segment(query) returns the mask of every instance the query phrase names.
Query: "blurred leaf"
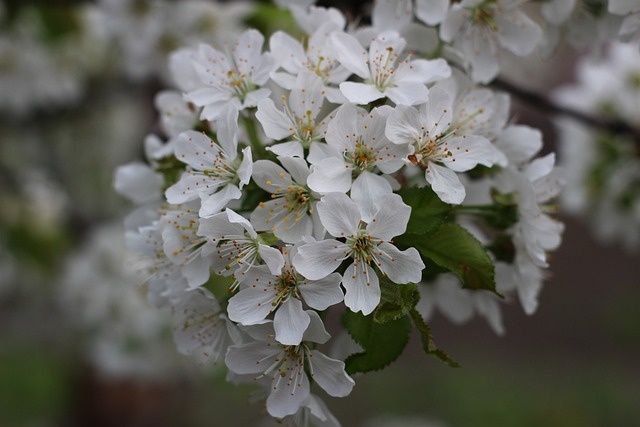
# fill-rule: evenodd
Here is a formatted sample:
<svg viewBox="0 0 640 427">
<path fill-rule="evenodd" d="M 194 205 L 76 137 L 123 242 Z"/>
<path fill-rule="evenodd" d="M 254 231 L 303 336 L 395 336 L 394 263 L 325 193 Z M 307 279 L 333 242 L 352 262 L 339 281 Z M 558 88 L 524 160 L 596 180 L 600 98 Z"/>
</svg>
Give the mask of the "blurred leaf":
<svg viewBox="0 0 640 427">
<path fill-rule="evenodd" d="M 343 324 L 353 339 L 364 348 L 364 352 L 353 354 L 346 359 L 346 372 L 350 374 L 358 372 L 367 372 L 379 370 L 387 366 L 399 357 L 408 342 L 412 323 L 407 315 L 396 320 L 392 320 L 382 324 L 374 322 L 373 315 L 366 316 L 347 310 L 343 316 Z"/>
<path fill-rule="evenodd" d="M 459 363 L 455 361 L 442 350 L 436 346 L 430 329 L 422 317 L 422 316 L 417 310 L 413 309 L 410 314 L 416 328 L 419 331 L 422 343 L 422 347 L 426 354 L 433 356 L 452 367 L 460 367 Z"/>
<path fill-rule="evenodd" d="M 283 31 L 295 38 L 305 35 L 298 28 L 292 15 L 288 10 L 280 8 L 274 5 L 261 3 L 254 7 L 255 12 L 249 17 L 245 21 L 248 26 L 255 28 L 261 32 L 267 38 L 276 31 Z"/>
</svg>

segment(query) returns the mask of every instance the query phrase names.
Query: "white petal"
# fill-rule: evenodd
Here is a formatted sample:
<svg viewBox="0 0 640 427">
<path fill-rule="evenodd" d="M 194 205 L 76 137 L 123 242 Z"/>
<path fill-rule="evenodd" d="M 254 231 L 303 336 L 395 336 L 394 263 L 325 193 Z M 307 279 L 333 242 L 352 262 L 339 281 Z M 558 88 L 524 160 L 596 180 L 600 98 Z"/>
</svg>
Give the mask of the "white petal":
<svg viewBox="0 0 640 427">
<path fill-rule="evenodd" d="M 257 160 L 253 166 L 253 180 L 258 186 L 268 192 L 273 194 L 285 191 L 288 186 L 294 184 L 289 174 L 281 167 L 272 161 L 266 160 Z"/>
<path fill-rule="evenodd" d="M 114 177 L 114 187 L 117 192 L 137 204 L 141 204 L 161 199 L 163 180 L 162 176 L 154 172 L 149 166 L 139 163 L 131 163 L 117 168 Z"/>
<path fill-rule="evenodd" d="M 350 189 L 352 180 L 351 175 L 351 169 L 342 159 L 330 158 L 320 162 L 313 167 L 312 171 L 307 180 L 308 187 L 321 194 L 325 193 L 338 192 L 345 193 Z"/>
<path fill-rule="evenodd" d="M 272 100 L 267 98 L 259 102 L 255 116 L 261 124 L 266 135 L 276 140 L 283 139 L 292 136 L 292 129 L 293 124 L 290 118 L 283 112 L 277 108 Z"/>
<path fill-rule="evenodd" d="M 346 306 L 354 312 L 362 311 L 363 315 L 368 315 L 373 311 L 380 301 L 381 296 L 378 277 L 372 268 L 366 264 L 360 264 L 356 266 L 354 262 L 346 270 L 343 277 L 343 282 L 346 292 L 344 301 Z"/>
<path fill-rule="evenodd" d="M 396 194 L 389 194 L 381 197 L 378 203 L 376 211 L 372 219 L 367 226 L 367 231 L 370 236 L 386 241 L 390 241 L 394 237 L 404 234 L 408 223 L 411 211 L 411 207 L 405 204 L 400 196 Z"/>
<path fill-rule="evenodd" d="M 197 234 L 199 236 L 207 237 L 209 239 L 216 241 L 222 237 L 220 236 L 243 234 L 244 230 L 242 227 L 229 221 L 228 216 L 225 211 L 208 218 L 204 218 L 200 219 Z"/>
<path fill-rule="evenodd" d="M 229 347 L 225 359 L 225 363 L 231 371 L 241 375 L 262 373 L 273 364 L 275 358 L 282 350 L 278 347 L 269 342 L 261 342 L 259 341 L 241 345 Z"/>
<path fill-rule="evenodd" d="M 293 87 L 289 94 L 288 103 L 292 114 L 300 120 L 304 120 L 308 117 L 314 120 L 321 111 L 324 100 L 323 90 L 324 86 L 322 79 L 316 73 L 303 68 L 299 74 Z"/>
<path fill-rule="evenodd" d="M 343 397 L 349 395 L 355 384 L 354 380 L 343 370 L 345 366 L 344 362 L 330 358 L 317 350 L 311 350 L 312 379 L 326 392 L 331 396 L 338 397 Z"/>
<path fill-rule="evenodd" d="M 181 269 L 181 273 L 187 280 L 190 288 L 196 288 L 206 283 L 210 276 L 211 260 L 203 258 L 199 255 L 194 258 L 191 258 Z"/>
<path fill-rule="evenodd" d="M 227 309 L 229 318 L 230 319 L 243 325 L 252 325 L 260 322 L 268 316 L 274 308 L 271 303 L 275 298 L 275 294 L 273 291 L 273 286 L 269 287 L 264 280 L 273 280 L 274 276 L 268 275 L 269 279 L 265 278 L 260 282 L 256 282 L 250 278 L 245 279 L 244 283 L 247 283 L 247 287 L 243 289 L 237 294 L 230 299 Z M 251 273 L 258 268 L 252 268 L 247 273 L 248 277 Z M 266 274 L 270 273 L 267 269 Z"/>
<path fill-rule="evenodd" d="M 516 55 L 523 56 L 531 54 L 542 37 L 542 31 L 540 27 L 523 12 L 517 10 L 496 17 L 496 23 L 498 30 L 498 37 L 502 45 Z"/>
<path fill-rule="evenodd" d="M 286 377 L 281 377 L 277 371 L 272 385 L 272 389 L 267 401 L 267 412 L 272 416 L 278 418 L 282 418 L 296 413 L 308 397 L 310 392 L 310 386 L 308 378 L 304 371 L 304 366 L 296 366 L 293 370 L 288 370 Z"/>
<path fill-rule="evenodd" d="M 249 183 L 253 170 L 252 152 L 250 147 L 245 147 L 242 151 L 243 158 L 241 163 L 236 172 L 236 174 L 240 182 L 240 188 Z"/>
<path fill-rule="evenodd" d="M 229 104 L 216 119 L 218 142 L 230 159 L 235 159 L 237 155 L 238 137 L 238 121 L 239 111 L 231 104 Z"/>
<path fill-rule="evenodd" d="M 240 215 L 231 209 L 227 208 L 225 212 L 230 222 L 241 225 L 245 230 L 248 235 L 253 239 L 257 239 L 257 234 L 253 228 L 252 224 L 244 217 Z"/>
<path fill-rule="evenodd" d="M 396 86 L 385 90 L 384 94 L 393 102 L 397 105 L 415 105 L 424 103 L 428 99 L 429 91 L 425 85 L 419 82 L 404 81 L 398 83 Z"/>
<path fill-rule="evenodd" d="M 198 197 L 198 188 L 204 188 L 206 184 L 204 180 L 202 176 L 197 176 L 187 172 L 185 172 L 177 182 L 168 188 L 165 192 L 165 196 L 170 204 L 180 204 L 197 199 Z M 212 186 L 211 190 L 214 191 L 218 186 Z M 205 185 L 200 186 L 201 184 L 205 184 Z"/>
<path fill-rule="evenodd" d="M 507 159 L 487 138 L 477 135 L 467 135 L 451 138 L 448 142 L 448 149 L 453 155 L 439 159 L 450 169 L 457 172 L 462 172 L 470 170 L 479 164 L 489 167 L 497 163 L 506 164 Z"/>
<path fill-rule="evenodd" d="M 266 245 L 260 244 L 258 249 L 258 253 L 269 269 L 273 275 L 279 275 L 284 265 L 284 258 L 281 252 L 277 249 Z"/>
<path fill-rule="evenodd" d="M 323 279 L 317 280 L 308 280 L 297 286 L 305 302 L 308 306 L 317 310 L 324 310 L 331 306 L 340 302 L 344 299 L 344 295 L 340 287 L 340 283 L 342 278 L 339 273 L 333 273 Z"/>
<path fill-rule="evenodd" d="M 355 82 L 344 82 L 339 85 L 341 92 L 348 101 L 357 104 L 364 105 L 376 100 L 384 97 L 389 92 L 382 93 L 374 85 Z"/>
<path fill-rule="evenodd" d="M 395 283 L 403 284 L 420 282 L 422 278 L 422 271 L 425 267 L 418 251 L 414 248 L 409 248 L 404 251 L 400 251 L 393 245 L 384 241 L 375 250 L 378 267 Z"/>
<path fill-rule="evenodd" d="M 411 22 L 413 17 L 411 0 L 380 0 L 375 2 L 371 18 L 372 19 L 373 27 L 379 30 L 396 30 L 403 27 Z"/>
<path fill-rule="evenodd" d="M 474 82 L 487 83 L 493 79 L 499 73 L 499 56 L 498 51 L 494 51 L 493 43 L 488 40 L 474 34 L 473 37 L 477 37 L 477 43 L 471 43 L 463 45 L 463 51 L 471 66 L 471 77 Z M 478 46 L 473 47 L 474 44 Z"/>
<path fill-rule="evenodd" d="M 194 131 L 187 131 L 180 134 L 178 141 L 175 148 L 175 154 L 177 159 L 187 164 L 196 170 L 213 169 L 216 162 L 220 155 L 220 147 L 212 141 L 208 136 L 202 133 Z"/>
<path fill-rule="evenodd" d="M 402 63 L 398 68 L 398 74 L 396 75 L 396 79 L 404 81 L 409 81 L 422 83 L 426 84 L 447 78 L 451 75 L 451 69 L 445 59 L 439 59 L 429 60 L 421 59 L 415 60 L 408 63 Z"/>
<path fill-rule="evenodd" d="M 454 4 L 440 26 L 440 36 L 444 42 L 452 42 L 453 40 L 464 24 L 466 20 L 466 10 L 462 6 L 458 4 Z"/>
<path fill-rule="evenodd" d="M 367 115 L 366 110 L 353 104 L 347 103 L 339 107 L 335 112 L 334 117 L 329 124 L 327 129 L 326 140 L 327 144 L 340 152 L 339 156 L 345 148 L 349 150 L 355 146 L 356 142 L 353 138 L 355 138 L 360 134 L 358 124 L 358 117 L 362 115 Z"/>
<path fill-rule="evenodd" d="M 388 118 L 385 131 L 386 137 L 392 142 L 396 144 L 410 144 L 416 141 L 420 135 L 420 129 L 422 125 L 418 111 L 415 107 L 404 105 L 398 105 L 391 113 Z"/>
<path fill-rule="evenodd" d="M 318 214 L 323 225 L 332 236 L 339 237 L 351 236 L 357 233 L 361 218 L 359 209 L 355 202 L 343 193 L 329 193 L 323 197 L 317 205 Z"/>
<path fill-rule="evenodd" d="M 341 64 L 350 71 L 355 74 L 364 79 L 368 78 L 370 74 L 369 68 L 367 65 L 368 56 L 367 52 L 354 37 L 345 33 L 340 33 L 336 32 L 331 34 L 330 38 L 330 42 Z"/>
<path fill-rule="evenodd" d="M 274 325 L 277 341 L 284 345 L 298 345 L 302 340 L 303 334 L 310 322 L 309 315 L 303 310 L 301 301 L 291 296 L 280 306 L 276 312 L 274 319 Z"/>
<path fill-rule="evenodd" d="M 288 172 L 289 171 L 292 177 L 295 182 L 301 185 L 305 185 L 308 177 L 310 173 L 309 167 L 306 161 L 302 158 L 298 158 L 286 156 L 278 157 L 278 159 Z"/>
<path fill-rule="evenodd" d="M 533 157 L 543 146 L 541 131 L 522 125 L 511 125 L 502 131 L 496 145 L 507 157 L 511 165 L 518 165 L 527 161 Z"/>
<path fill-rule="evenodd" d="M 261 101 L 269 97 L 271 91 L 265 88 L 261 88 L 253 91 L 247 94 L 242 104 L 242 108 L 256 107 L 259 103 Z"/>
<path fill-rule="evenodd" d="M 207 105 L 220 103 L 228 100 L 232 97 L 228 92 L 206 87 L 207 88 L 200 88 L 196 90 L 190 92 L 185 95 L 185 100 L 190 102 L 199 107 L 202 107 Z"/>
<path fill-rule="evenodd" d="M 305 61 L 306 57 L 303 47 L 300 42 L 286 33 L 281 31 L 276 31 L 270 38 L 269 42 L 270 50 L 275 57 L 276 63 L 286 70 L 292 73 L 296 73 L 300 64 Z"/>
<path fill-rule="evenodd" d="M 205 218 L 213 215 L 219 212 L 226 207 L 231 200 L 237 200 L 242 196 L 242 192 L 234 185 L 229 184 L 225 186 L 219 191 L 211 195 L 201 195 L 202 204 L 199 213 L 200 216 Z"/>
<path fill-rule="evenodd" d="M 447 12 L 449 4 L 449 0 L 416 0 L 415 10 L 415 14 L 418 19 L 431 26 L 438 24 L 442 22 Z"/>
<path fill-rule="evenodd" d="M 291 141 L 289 142 L 276 144 L 266 147 L 266 150 L 272 152 L 278 156 L 283 156 L 304 158 L 304 151 L 302 146 L 300 142 L 296 141 Z"/>
<path fill-rule="evenodd" d="M 451 204 L 461 204 L 466 195 L 465 188 L 455 173 L 449 169 L 430 162 L 429 166 L 425 173 L 426 180 L 430 183 L 433 190 L 443 202 Z"/>
<path fill-rule="evenodd" d="M 305 312 L 309 315 L 310 323 L 303 336 L 303 341 L 312 342 L 322 344 L 326 343 L 331 337 L 331 336 L 326 330 L 323 322 L 318 313 L 312 310 L 308 310 Z"/>
<path fill-rule="evenodd" d="M 351 190 L 351 199 L 359 206 L 361 218 L 365 222 L 369 223 L 378 210 L 380 199 L 386 195 L 393 193 L 391 185 L 387 180 L 380 176 L 364 170 L 354 181 Z"/>
<path fill-rule="evenodd" d="M 453 112 L 453 105 L 454 97 L 447 89 L 437 85 L 430 90 L 428 102 L 422 107 L 421 112 L 426 122 L 426 127 L 431 137 L 436 136 L 445 132 L 451 127 Z"/>
<path fill-rule="evenodd" d="M 318 280 L 323 278 L 334 272 L 335 270 L 346 257 L 346 254 L 349 249 L 347 245 L 331 239 L 306 244 L 298 248 L 298 252 L 294 258 L 293 263 L 298 273 L 311 280 Z"/>
</svg>

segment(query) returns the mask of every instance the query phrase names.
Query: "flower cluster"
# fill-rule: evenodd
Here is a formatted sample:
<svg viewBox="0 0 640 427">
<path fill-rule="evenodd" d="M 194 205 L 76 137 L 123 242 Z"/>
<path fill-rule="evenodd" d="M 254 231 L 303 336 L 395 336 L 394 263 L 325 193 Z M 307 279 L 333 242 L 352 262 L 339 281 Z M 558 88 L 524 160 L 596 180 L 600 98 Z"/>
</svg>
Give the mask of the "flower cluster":
<svg viewBox="0 0 640 427">
<path fill-rule="evenodd" d="M 603 128 L 596 132 L 572 119 L 564 118 L 556 122 L 559 131 L 561 160 L 565 169 L 568 189 L 560 199 L 567 212 L 588 218 L 597 237 L 606 242 L 619 242 L 630 251 L 640 249 L 640 160 L 638 156 L 639 148 L 637 135 L 632 132 L 639 123 L 640 113 L 640 55 L 634 45 L 612 44 L 606 57 L 599 60 L 584 60 L 579 63 L 577 84 L 559 88 L 554 94 L 559 103 L 587 114 L 596 114 L 610 120 L 618 120 L 617 128 Z M 626 133 L 620 123 L 627 124 Z"/>
<path fill-rule="evenodd" d="M 234 382 L 253 382 L 263 388 L 267 412 L 275 418 L 333 424 L 335 420 L 311 389 L 313 382 L 331 396 L 346 397 L 356 384 L 350 374 L 378 369 L 396 359 L 406 343 L 374 349 L 369 342 L 382 325 L 397 336 L 407 336 L 412 322 L 428 343 L 426 350 L 449 363 L 455 363 L 433 344 L 424 319 L 437 307 L 461 320 L 476 312 L 488 318 L 495 331 L 502 332 L 499 301 L 516 293 L 527 313 L 535 311 L 549 252 L 558 247 L 563 226 L 548 214 L 561 185 L 552 154 L 536 157 L 542 146 L 540 131 L 509 122 L 509 97 L 473 83 L 488 81 L 497 74 L 495 55 L 503 48 L 522 56 L 531 52 L 542 30 L 522 12 L 519 2 L 499 1 L 431 5 L 428 1 L 411 1 L 376 2 L 371 27 L 354 29 L 339 11 L 295 3 L 289 6 L 303 35 L 302 42 L 278 30 L 267 41 L 261 32 L 250 28 L 231 40 L 179 49 L 170 56 L 169 68 L 178 90 L 159 93 L 156 104 L 167 141 L 151 135 L 146 140 L 147 163 L 122 165 L 115 173 L 115 189 L 141 206 L 126 220 L 128 247 L 147 258 L 149 298 L 155 305 L 172 307 L 176 318 L 175 340 L 180 352 L 197 355 L 202 362 L 224 361 Z M 344 327 L 361 348 L 355 358 L 339 348 L 326 355 L 331 339 L 323 321 L 329 311 L 344 312 Z M 462 62 L 432 50 L 446 41 Z M 440 24 L 440 41 L 430 44 L 435 25 Z M 463 65 L 470 77 L 451 65 Z"/>
</svg>

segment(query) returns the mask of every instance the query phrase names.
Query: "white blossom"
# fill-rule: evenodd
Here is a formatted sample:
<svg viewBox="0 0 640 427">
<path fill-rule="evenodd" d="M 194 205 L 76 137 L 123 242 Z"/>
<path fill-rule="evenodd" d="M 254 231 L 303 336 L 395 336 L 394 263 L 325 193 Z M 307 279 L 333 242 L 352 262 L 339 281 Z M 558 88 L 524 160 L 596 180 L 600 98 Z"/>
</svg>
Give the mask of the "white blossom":
<svg viewBox="0 0 640 427">
<path fill-rule="evenodd" d="M 409 153 L 405 160 L 409 164 L 420 166 L 425 172 L 425 177 L 434 191 L 445 203 L 460 204 L 464 199 L 466 191 L 455 172 L 465 172 L 480 164 L 490 167 L 497 163 L 506 164 L 506 159 L 486 138 L 455 126 L 453 117 L 454 109 L 454 97 L 441 87 L 432 88 L 428 101 L 418 109 L 408 106 L 397 106 L 389 117 L 386 129 L 386 135 L 393 143 L 409 146 Z"/>
<path fill-rule="evenodd" d="M 275 339 L 283 345 L 300 345 L 304 332 L 310 324 L 309 314 L 303 310 L 303 302 L 308 306 L 316 310 L 323 310 L 342 301 L 343 294 L 339 284 L 342 278 L 339 273 L 333 273 L 324 278 L 317 280 L 304 279 L 296 270 L 291 261 L 296 253 L 295 247 L 286 246 L 282 248 L 285 262 L 282 270 L 275 274 L 271 273 L 267 267 L 257 267 L 248 271 L 240 291 L 229 300 L 228 310 L 229 318 L 243 325 L 250 325 L 260 323 L 274 311 L 273 325 L 275 330 Z"/>
<path fill-rule="evenodd" d="M 460 49 L 470 64 L 470 72 L 473 80 L 479 82 L 486 83 L 493 79 L 499 72 L 499 54 L 503 48 L 518 56 L 525 56 L 531 54 L 542 37 L 542 29 L 522 11 L 524 2 L 517 0 L 500 0 L 487 2 L 482 0 L 463 0 L 462 2 L 453 4 L 440 27 L 440 36 L 444 41 L 453 43 L 454 47 Z"/>
<path fill-rule="evenodd" d="M 262 325 L 250 326 L 245 329 L 256 341 L 230 347 L 224 360 L 230 370 L 240 375 L 255 375 L 257 379 L 265 377 L 271 377 L 271 388 L 266 403 L 267 412 L 278 419 L 295 414 L 307 401 L 310 394 L 310 379 L 306 372 L 307 368 L 312 380 L 330 395 L 336 397 L 344 397 L 350 393 L 355 383 L 344 371 L 344 363 L 326 356 L 318 350 L 312 349 L 311 343 L 325 343 L 330 337 L 326 331 L 318 314 L 309 310 L 310 323 L 304 334 L 301 344 L 294 346 L 282 345 L 276 341 L 272 321 Z"/>
<path fill-rule="evenodd" d="M 389 180 L 377 174 L 377 169 L 385 174 L 390 174 L 400 169 L 404 164 L 403 159 L 407 153 L 407 148 L 392 143 L 385 137 L 385 123 L 393 108 L 386 106 L 374 108 L 369 114 L 363 109 L 350 104 L 345 104 L 338 109 L 333 120 L 329 123 L 326 140 L 329 149 L 325 150 L 327 157 L 314 164 L 307 181 L 310 188 L 318 193 L 343 192 L 351 191 L 351 197 L 359 202 L 367 221 L 375 210 L 375 199 L 381 196 L 392 192 L 392 186 Z"/>
<path fill-rule="evenodd" d="M 404 52 L 406 41 L 393 31 L 388 31 L 380 34 L 373 40 L 367 51 L 352 35 L 336 32 L 331 35 L 331 41 L 340 62 L 343 66 L 363 80 L 363 82 L 344 82 L 340 84 L 340 90 L 349 101 L 358 104 L 367 104 L 378 99 L 386 97 L 396 104 L 415 105 L 426 101 L 429 91 L 426 85 L 449 76 L 451 71 L 445 59 L 426 60 L 422 59 L 412 59 Z"/>
<path fill-rule="evenodd" d="M 284 259 L 279 250 L 264 243 L 251 224 L 247 219 L 228 208 L 226 210 L 210 217 L 201 219 L 197 234 L 205 238 L 214 244 L 212 267 L 217 274 L 225 276 L 233 274 L 238 283 L 244 281 L 248 270 L 259 265 L 264 262 L 273 274 L 279 273 L 284 265 Z"/>
<path fill-rule="evenodd" d="M 274 67 L 274 59 L 268 54 L 261 51 L 265 39 L 257 30 L 247 30 L 241 34 L 236 43 L 231 47 L 225 44 L 226 53 L 206 44 L 201 44 L 198 50 L 191 55 L 191 64 L 195 70 L 200 80 L 200 87 L 185 94 L 186 99 L 199 107 L 203 107 L 201 114 L 202 119 L 213 120 L 225 110 L 230 105 L 240 110 L 250 107 L 255 107 L 259 101 L 270 95 L 270 89 L 260 87 L 267 82 Z"/>
<path fill-rule="evenodd" d="M 310 172 L 306 160 L 299 158 L 282 156 L 277 158 L 285 169 L 268 160 L 259 160 L 254 163 L 253 180 L 258 186 L 271 194 L 270 201 L 260 202 L 251 215 L 251 222 L 257 231 L 269 231 L 286 243 L 295 243 L 299 241 L 305 236 L 313 236 L 321 239 L 324 235 L 324 229 L 317 214 L 316 205 L 321 196 L 308 188 L 306 182 Z"/>
<path fill-rule="evenodd" d="M 242 340 L 240 332 L 234 324 L 229 321 L 213 295 L 205 289 L 201 288 L 188 292 L 184 292 L 182 296 L 173 306 L 173 337 L 179 352 L 193 356 L 202 364 L 215 363 L 224 356 L 228 347 L 234 344 L 240 344 Z"/>
<path fill-rule="evenodd" d="M 238 127 L 237 122 L 238 112 L 230 107 L 218 119 L 218 144 L 205 134 L 194 131 L 188 131 L 181 134 L 175 146 L 175 154 L 177 159 L 187 164 L 188 168 L 182 175 L 179 181 L 167 189 L 166 196 L 168 203 L 179 204 L 200 198 L 202 205 L 200 209 L 200 216 L 208 217 L 222 210 L 230 201 L 241 197 L 241 188 L 249 182 L 252 170 L 252 158 L 250 146 L 242 149 L 242 159 L 238 158 L 237 147 L 237 137 Z"/>
<path fill-rule="evenodd" d="M 282 95 L 281 109 L 277 108 L 272 100 L 268 98 L 261 101 L 258 105 L 256 117 L 261 124 L 267 136 L 277 140 L 286 139 L 283 143 L 271 145 L 267 149 L 279 155 L 304 157 L 304 148 L 309 149 L 312 144 L 321 140 L 326 135 L 327 121 L 318 117 L 322 109 L 325 93 L 322 82 L 318 76 L 311 72 L 306 70 L 299 73 L 288 97 Z"/>
<path fill-rule="evenodd" d="M 418 252 L 414 247 L 401 252 L 390 242 L 392 238 L 405 232 L 411 208 L 403 203 L 400 196 L 391 193 L 380 198 L 377 212 L 369 222 L 364 224 L 358 205 L 343 193 L 329 193 L 323 197 L 317 208 L 323 225 L 332 236 L 345 239 L 344 243 L 331 239 L 308 243 L 300 247 L 294 259 L 294 264 L 298 272 L 309 279 L 320 279 L 332 273 L 344 260 L 350 258 L 354 260 L 345 271 L 342 282 L 346 290 L 345 303 L 353 312 L 362 311 L 364 315 L 370 314 L 380 301 L 379 278 L 372 267 L 376 267 L 393 282 L 401 284 L 420 281 L 424 265 Z"/>
</svg>

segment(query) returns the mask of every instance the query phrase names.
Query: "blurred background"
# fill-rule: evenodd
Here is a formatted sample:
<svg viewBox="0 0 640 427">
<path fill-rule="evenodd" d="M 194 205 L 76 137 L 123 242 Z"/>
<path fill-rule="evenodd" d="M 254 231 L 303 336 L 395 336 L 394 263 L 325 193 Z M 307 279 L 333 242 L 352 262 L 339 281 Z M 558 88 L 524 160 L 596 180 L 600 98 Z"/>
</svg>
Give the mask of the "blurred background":
<svg viewBox="0 0 640 427">
<path fill-rule="evenodd" d="M 132 426 L 271 425 L 261 407 L 250 403 L 250 388 L 226 384 L 224 367 L 201 367 L 177 352 L 171 338 L 170 314 L 147 305 L 136 261 L 125 252 L 122 220 L 132 207 L 112 190 L 113 171 L 116 166 L 142 158 L 145 135 L 158 131 L 154 95 L 171 84 L 165 58 L 176 47 L 228 37 L 248 24 L 267 32 L 292 25 L 289 17 L 267 5 L 241 2 L 113 0 L 87 1 L 0 1 L 0 427 L 55 426 Z M 437 315 L 430 324 L 438 344 L 463 365 L 456 370 L 423 355 L 416 335 L 401 358 L 384 371 L 356 378 L 356 387 L 348 399 L 326 399 L 329 406 L 345 426 L 638 426 L 640 417 L 640 257 L 615 241 L 603 244 L 587 223 L 560 210 L 559 218 L 567 224 L 562 245 L 554 254 L 537 313 L 526 317 L 516 300 L 504 306 L 505 336 L 496 336 L 485 322 L 477 319 L 460 327 Z M 509 60 L 502 78 L 542 95 L 573 80 L 581 52 L 562 48 L 551 56 Z M 546 111 L 514 97 L 512 115 L 519 121 L 544 130 L 546 152 L 557 149 L 553 117 Z M 360 3 L 348 2 L 352 15 L 362 11 Z"/>
</svg>

